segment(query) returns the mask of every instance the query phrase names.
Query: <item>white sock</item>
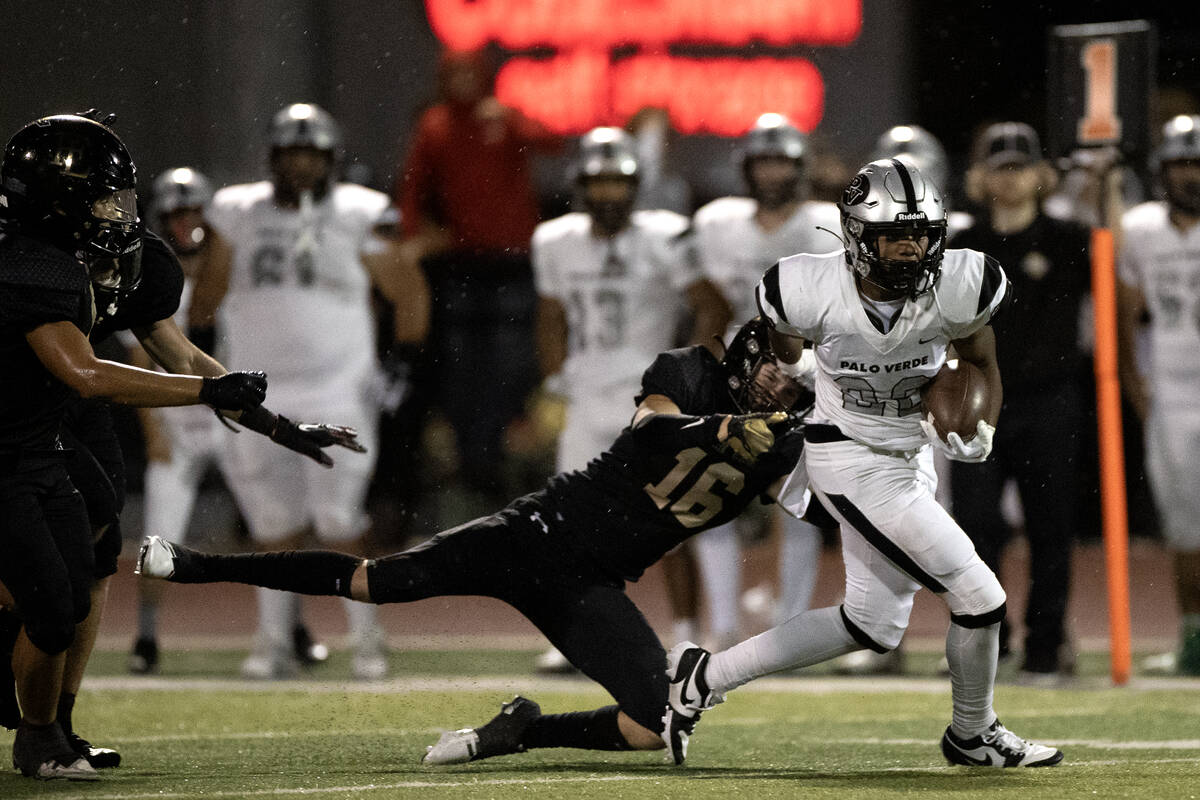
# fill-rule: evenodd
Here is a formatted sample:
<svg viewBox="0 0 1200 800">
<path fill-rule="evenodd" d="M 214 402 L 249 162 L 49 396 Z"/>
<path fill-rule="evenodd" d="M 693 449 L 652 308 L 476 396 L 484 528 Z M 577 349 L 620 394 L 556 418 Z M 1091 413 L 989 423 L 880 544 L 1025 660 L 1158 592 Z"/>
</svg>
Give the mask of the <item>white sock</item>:
<svg viewBox="0 0 1200 800">
<path fill-rule="evenodd" d="M 950 670 L 953 707 L 951 729 L 959 738 L 970 738 L 987 730 L 997 718 L 993 708 L 993 693 L 999 648 L 999 622 L 983 628 L 966 628 L 951 622 L 946 639 L 946 656 Z"/>
<path fill-rule="evenodd" d="M 290 654 L 291 631 L 294 624 L 296 609 L 296 597 L 293 593 L 258 587 L 256 591 L 258 611 L 258 637 L 261 643 L 274 649 L 286 649 Z"/>
<path fill-rule="evenodd" d="M 709 631 L 713 640 L 718 641 L 738 633 L 740 629 L 738 612 L 740 599 L 741 573 L 740 543 L 733 523 L 728 523 L 698 535 L 693 541 L 702 579 L 702 588 L 709 617 Z"/>
<path fill-rule="evenodd" d="M 789 620 L 711 657 L 705 675 L 709 687 L 719 693 L 726 692 L 751 680 L 783 669 L 809 666 L 860 648 L 850 635 L 842 621 L 840 608 L 835 606 L 803 612 Z"/>
<path fill-rule="evenodd" d="M 809 523 L 786 516 L 783 523 L 779 570 L 780 586 L 780 598 L 776 611 L 775 623 L 779 624 L 809 609 L 820 563 L 822 535 L 819 529 Z"/>
<path fill-rule="evenodd" d="M 359 602 L 346 598 L 342 598 L 348 622 L 348 631 L 351 641 L 357 644 L 366 640 L 373 635 L 377 626 L 377 605 Z"/>
</svg>

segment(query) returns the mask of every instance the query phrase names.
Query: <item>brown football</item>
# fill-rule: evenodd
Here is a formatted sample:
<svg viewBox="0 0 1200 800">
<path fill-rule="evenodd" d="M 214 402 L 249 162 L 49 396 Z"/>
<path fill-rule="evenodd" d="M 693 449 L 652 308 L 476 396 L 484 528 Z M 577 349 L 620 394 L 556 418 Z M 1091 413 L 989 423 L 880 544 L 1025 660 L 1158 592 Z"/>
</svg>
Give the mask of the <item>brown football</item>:
<svg viewBox="0 0 1200 800">
<path fill-rule="evenodd" d="M 945 441 L 950 432 L 957 432 L 964 442 L 974 438 L 977 432 L 977 421 L 984 419 L 988 403 L 988 388 L 982 370 L 970 363 L 958 358 L 955 369 L 948 362 L 921 391 L 925 414 L 933 416 L 933 425 L 938 435 Z"/>
</svg>

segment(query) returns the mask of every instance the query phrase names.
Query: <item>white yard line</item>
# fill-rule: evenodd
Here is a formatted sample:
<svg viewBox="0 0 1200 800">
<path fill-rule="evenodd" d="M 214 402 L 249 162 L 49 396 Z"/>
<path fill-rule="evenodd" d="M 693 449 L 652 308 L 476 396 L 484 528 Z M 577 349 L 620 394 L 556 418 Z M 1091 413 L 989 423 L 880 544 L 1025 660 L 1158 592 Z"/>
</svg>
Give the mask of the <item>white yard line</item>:
<svg viewBox="0 0 1200 800">
<path fill-rule="evenodd" d="M 560 776 L 540 778 L 520 778 L 438 781 L 419 780 L 321 787 L 287 787 L 257 790 L 205 791 L 202 797 L 213 798 L 316 796 L 328 794 L 414 789 L 435 790 L 441 788 L 540 785 L 564 785 L 586 783 L 660 782 L 674 778 L 687 779 L 689 774 L 665 766 L 661 772 L 653 774 L 621 775 Z M 103 794 L 88 793 L 72 795 L 53 795 L 60 800 L 173 800 L 196 797 L 195 792 L 155 792 Z M 1170 758 L 1136 761 L 1112 760 L 1073 761 L 1057 769 L 1063 769 L 1110 766 L 1200 763 L 1200 758 Z M 855 774 L 892 772 L 938 774 L 953 770 L 964 769 L 964 774 L 968 774 L 967 768 L 940 765 L 936 766 L 893 766 L 876 770 L 858 769 Z M 739 773 L 728 776 L 732 780 L 746 781 L 755 778 L 753 774 Z M 716 770 L 698 774 L 697 778 L 708 780 L 721 777 Z M 44 797 L 44 792 L 32 795 L 13 797 L 7 800 L 23 800 Z M 764 769 L 761 776 L 769 777 L 773 771 Z"/>
</svg>

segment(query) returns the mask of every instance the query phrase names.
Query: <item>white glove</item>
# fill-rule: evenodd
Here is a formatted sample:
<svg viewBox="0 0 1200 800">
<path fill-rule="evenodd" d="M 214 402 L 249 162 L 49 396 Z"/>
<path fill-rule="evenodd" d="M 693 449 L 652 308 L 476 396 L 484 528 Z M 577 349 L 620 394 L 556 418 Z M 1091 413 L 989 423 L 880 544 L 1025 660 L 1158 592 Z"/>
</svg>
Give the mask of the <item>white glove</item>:
<svg viewBox="0 0 1200 800">
<path fill-rule="evenodd" d="M 932 445 L 940 449 L 952 460 L 971 463 L 983 462 L 991 452 L 995 428 L 983 420 L 978 420 L 976 436 L 966 443 L 956 432 L 949 433 L 945 442 L 938 435 L 933 424 L 933 418 L 931 414 L 925 419 L 920 421 L 923 432 Z"/>
</svg>

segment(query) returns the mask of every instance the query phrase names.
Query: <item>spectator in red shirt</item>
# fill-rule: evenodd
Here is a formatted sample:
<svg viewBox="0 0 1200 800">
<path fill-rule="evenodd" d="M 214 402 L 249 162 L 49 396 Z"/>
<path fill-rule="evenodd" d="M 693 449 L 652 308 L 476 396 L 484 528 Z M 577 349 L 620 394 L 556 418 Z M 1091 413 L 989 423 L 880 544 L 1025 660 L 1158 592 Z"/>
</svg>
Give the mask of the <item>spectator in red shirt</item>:
<svg viewBox="0 0 1200 800">
<path fill-rule="evenodd" d="M 493 95 L 490 74 L 480 53 L 447 52 L 442 57 L 438 78 L 438 101 L 421 115 L 393 193 L 401 211 L 405 253 L 423 263 L 435 297 L 433 357 L 436 366 L 439 401 L 455 431 L 465 480 L 476 490 L 504 495 L 508 490 L 499 483 L 503 432 L 538 379 L 532 344 L 532 323 L 536 302 L 528 253 L 531 234 L 540 217 L 529 164 L 530 153 L 559 150 L 562 140 L 516 110 L 504 107 Z"/>
</svg>

